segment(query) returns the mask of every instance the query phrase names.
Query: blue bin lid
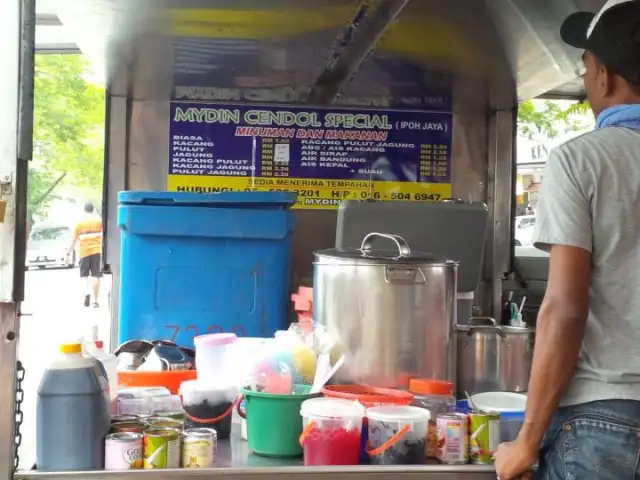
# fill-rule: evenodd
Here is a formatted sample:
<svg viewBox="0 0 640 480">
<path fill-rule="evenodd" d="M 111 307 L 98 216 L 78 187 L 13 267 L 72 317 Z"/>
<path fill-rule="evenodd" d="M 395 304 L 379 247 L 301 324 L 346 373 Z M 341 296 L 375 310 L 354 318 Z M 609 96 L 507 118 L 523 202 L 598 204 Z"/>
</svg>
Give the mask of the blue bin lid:
<svg viewBox="0 0 640 480">
<path fill-rule="evenodd" d="M 291 206 L 296 203 L 297 194 L 292 192 L 264 192 L 260 191 L 238 192 L 199 193 L 189 192 L 138 191 L 122 191 L 118 193 L 118 204 L 154 205 L 156 206 L 165 205 L 194 206 L 204 207 L 228 204 L 277 204 Z"/>
</svg>

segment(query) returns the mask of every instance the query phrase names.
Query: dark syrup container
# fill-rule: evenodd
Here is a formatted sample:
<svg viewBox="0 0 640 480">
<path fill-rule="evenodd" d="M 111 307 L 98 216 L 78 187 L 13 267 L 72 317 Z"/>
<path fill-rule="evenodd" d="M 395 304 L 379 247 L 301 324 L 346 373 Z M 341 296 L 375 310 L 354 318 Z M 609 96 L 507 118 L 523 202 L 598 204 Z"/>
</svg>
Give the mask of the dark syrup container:
<svg viewBox="0 0 640 480">
<path fill-rule="evenodd" d="M 183 406 L 185 413 L 185 429 L 198 428 L 213 428 L 217 433 L 218 440 L 230 437 L 232 418 L 232 409 L 237 393 L 237 388 L 226 385 L 217 385 L 203 380 L 192 380 L 181 383 L 180 394 L 183 400 Z"/>
<path fill-rule="evenodd" d="M 369 451 L 371 463 L 377 465 L 413 465 L 425 463 L 425 441 L 427 436 L 429 417 L 429 411 L 420 408 L 408 406 L 382 406 L 371 408 L 367 410 L 369 437 Z"/>
</svg>

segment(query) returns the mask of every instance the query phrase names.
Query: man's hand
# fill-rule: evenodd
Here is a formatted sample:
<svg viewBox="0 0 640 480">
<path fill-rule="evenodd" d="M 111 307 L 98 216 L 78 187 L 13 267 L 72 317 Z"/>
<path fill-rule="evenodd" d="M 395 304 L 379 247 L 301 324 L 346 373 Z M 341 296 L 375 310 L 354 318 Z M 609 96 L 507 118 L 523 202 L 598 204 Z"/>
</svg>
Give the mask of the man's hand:
<svg viewBox="0 0 640 480">
<path fill-rule="evenodd" d="M 494 456 L 495 466 L 497 477 L 501 480 L 512 480 L 520 478 L 526 479 L 531 477 L 530 470 L 538 458 L 538 449 L 530 446 L 520 439 L 514 441 L 500 444 Z"/>
</svg>

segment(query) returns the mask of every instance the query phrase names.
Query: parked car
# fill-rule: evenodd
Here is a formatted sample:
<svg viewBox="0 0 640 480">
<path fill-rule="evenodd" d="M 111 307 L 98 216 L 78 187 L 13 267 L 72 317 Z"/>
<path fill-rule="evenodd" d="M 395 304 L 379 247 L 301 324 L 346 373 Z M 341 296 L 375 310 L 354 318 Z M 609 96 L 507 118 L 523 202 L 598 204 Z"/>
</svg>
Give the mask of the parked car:
<svg viewBox="0 0 640 480">
<path fill-rule="evenodd" d="M 533 234 L 535 226 L 536 225 L 530 224 L 516 229 L 515 234 L 515 246 L 532 246 Z"/>
<path fill-rule="evenodd" d="M 536 217 L 535 215 L 523 215 L 519 216 L 515 216 L 515 225 L 516 233 L 518 229 L 520 229 L 526 227 L 535 225 Z"/>
<path fill-rule="evenodd" d="M 37 224 L 32 227 L 27 244 L 26 265 L 27 268 L 35 268 L 56 267 L 73 268 L 76 264 L 76 255 L 75 250 L 68 259 L 66 253 L 71 244 L 72 236 L 72 232 L 70 228 L 63 225 L 41 224 Z"/>
</svg>

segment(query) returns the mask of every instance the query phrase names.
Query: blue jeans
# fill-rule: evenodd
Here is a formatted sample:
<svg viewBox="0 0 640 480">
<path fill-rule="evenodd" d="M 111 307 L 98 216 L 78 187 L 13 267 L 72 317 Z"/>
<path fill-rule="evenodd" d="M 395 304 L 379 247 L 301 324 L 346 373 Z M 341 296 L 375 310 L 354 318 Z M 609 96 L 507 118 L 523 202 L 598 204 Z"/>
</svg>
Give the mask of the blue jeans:
<svg viewBox="0 0 640 480">
<path fill-rule="evenodd" d="M 560 408 L 556 413 L 550 426 L 546 432 L 541 447 L 539 465 L 535 478 L 542 480 L 587 480 L 596 479 L 627 480 L 640 479 L 640 402 L 625 400 L 606 400 Z"/>
</svg>

